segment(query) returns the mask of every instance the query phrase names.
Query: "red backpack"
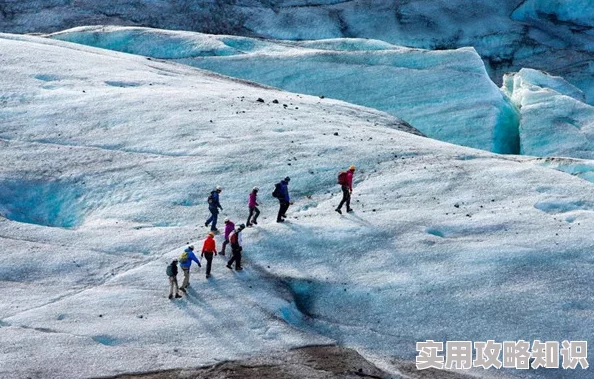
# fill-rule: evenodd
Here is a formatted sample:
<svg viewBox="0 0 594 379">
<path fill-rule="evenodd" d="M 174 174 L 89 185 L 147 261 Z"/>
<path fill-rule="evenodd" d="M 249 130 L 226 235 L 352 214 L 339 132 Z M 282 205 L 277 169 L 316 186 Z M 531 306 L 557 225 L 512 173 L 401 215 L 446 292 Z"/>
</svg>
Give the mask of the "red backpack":
<svg viewBox="0 0 594 379">
<path fill-rule="evenodd" d="M 338 173 L 338 178 L 337 183 L 340 185 L 346 185 L 348 184 L 347 179 L 347 173 L 346 171 L 342 171 Z"/>
</svg>

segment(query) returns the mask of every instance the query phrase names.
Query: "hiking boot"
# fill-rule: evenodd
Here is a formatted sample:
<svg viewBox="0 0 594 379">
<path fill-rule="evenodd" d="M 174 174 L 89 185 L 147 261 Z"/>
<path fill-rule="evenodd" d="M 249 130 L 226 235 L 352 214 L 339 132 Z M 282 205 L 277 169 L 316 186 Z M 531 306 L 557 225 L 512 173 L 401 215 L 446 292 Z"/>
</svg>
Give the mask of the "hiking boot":
<svg viewBox="0 0 594 379">
<path fill-rule="evenodd" d="M 206 226 L 204 227 L 208 227 L 209 225 L 209 224 L 207 221 L 204 225 Z"/>
<path fill-rule="evenodd" d="M 231 266 L 227 264 L 226 266 L 228 269 L 232 269 L 232 267 Z"/>
<path fill-rule="evenodd" d="M 219 255 L 225 256 L 225 252 L 224 251 L 220 251 L 222 252 L 219 252 Z"/>
<path fill-rule="evenodd" d="M 236 267 L 235 269 L 236 271 L 240 271 L 243 270 L 243 267 Z"/>
<path fill-rule="evenodd" d="M 206 274 L 206 279 L 208 279 L 212 276 L 210 274 Z"/>
<path fill-rule="evenodd" d="M 285 221 L 284 219 L 279 219 L 278 218 L 277 223 L 281 223 Z"/>
<path fill-rule="evenodd" d="M 182 296 L 178 294 L 177 295 L 176 293 L 175 298 L 182 298 Z"/>
<path fill-rule="evenodd" d="M 253 226 L 252 223 L 248 223 L 247 225 L 246 223 L 246 227 L 252 227 Z"/>
<path fill-rule="evenodd" d="M 338 208 L 336 209 L 335 210 L 335 211 L 342 215 L 342 211 Z"/>
<path fill-rule="evenodd" d="M 347 210 L 348 214 L 349 213 L 353 212 L 353 210 L 354 209 L 350 208 L 348 209 Z"/>
<path fill-rule="evenodd" d="M 170 299 L 174 298 L 173 297 L 173 295 L 171 294 L 167 297 Z"/>
<path fill-rule="evenodd" d="M 252 224 L 257 225 L 258 224 L 256 220 L 254 220 L 253 219 Z"/>
<path fill-rule="evenodd" d="M 187 293 L 185 288 L 180 288 L 180 291 L 184 292 L 182 293 Z"/>
</svg>

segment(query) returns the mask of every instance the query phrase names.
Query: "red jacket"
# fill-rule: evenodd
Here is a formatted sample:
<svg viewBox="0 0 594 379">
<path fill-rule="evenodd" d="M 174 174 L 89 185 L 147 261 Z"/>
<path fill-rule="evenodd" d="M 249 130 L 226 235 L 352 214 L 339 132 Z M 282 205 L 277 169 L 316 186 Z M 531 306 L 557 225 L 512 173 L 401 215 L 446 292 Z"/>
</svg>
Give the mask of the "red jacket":
<svg viewBox="0 0 594 379">
<path fill-rule="evenodd" d="M 352 189 L 353 175 L 353 171 L 349 170 L 347 172 L 347 185 L 350 191 L 352 191 L 353 187 Z"/>
<path fill-rule="evenodd" d="M 209 252 L 216 253 L 216 243 L 213 237 L 209 235 L 205 241 L 204 242 L 203 246 L 202 253 Z"/>
</svg>

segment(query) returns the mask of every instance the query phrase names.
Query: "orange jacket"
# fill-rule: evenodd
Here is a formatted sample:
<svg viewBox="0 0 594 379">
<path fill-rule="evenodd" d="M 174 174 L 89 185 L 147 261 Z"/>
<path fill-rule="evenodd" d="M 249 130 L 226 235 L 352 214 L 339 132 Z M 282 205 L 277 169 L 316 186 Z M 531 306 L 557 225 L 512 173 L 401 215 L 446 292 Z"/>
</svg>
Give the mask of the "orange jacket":
<svg viewBox="0 0 594 379">
<path fill-rule="evenodd" d="M 202 253 L 209 252 L 211 252 L 215 253 L 216 251 L 216 243 L 213 237 L 212 236 L 208 236 L 204 242 L 203 246 Z"/>
</svg>

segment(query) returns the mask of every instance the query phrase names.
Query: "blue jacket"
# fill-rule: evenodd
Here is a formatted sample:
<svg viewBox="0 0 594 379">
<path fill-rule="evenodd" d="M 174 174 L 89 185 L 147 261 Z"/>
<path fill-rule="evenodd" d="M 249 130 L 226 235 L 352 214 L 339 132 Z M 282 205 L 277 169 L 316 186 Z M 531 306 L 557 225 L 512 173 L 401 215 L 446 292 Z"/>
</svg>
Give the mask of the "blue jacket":
<svg viewBox="0 0 594 379">
<path fill-rule="evenodd" d="M 283 180 L 283 181 L 280 182 L 280 188 L 279 188 L 281 195 L 279 199 L 279 201 L 290 202 L 290 198 L 288 188 L 288 182 L 287 182 Z"/>
<path fill-rule="evenodd" d="M 216 191 L 212 191 L 211 194 L 212 201 L 213 202 L 209 203 L 209 208 L 214 209 L 218 209 L 216 208 L 223 210 L 222 206 L 220 205 L 219 198 L 219 193 Z"/>
<path fill-rule="evenodd" d="M 193 251 L 188 248 L 187 247 L 184 251 L 188 253 L 188 259 L 184 262 L 178 262 L 180 263 L 180 267 L 188 269 L 191 267 L 192 261 L 196 262 L 201 268 L 201 264 L 200 262 L 196 256 Z"/>
</svg>

